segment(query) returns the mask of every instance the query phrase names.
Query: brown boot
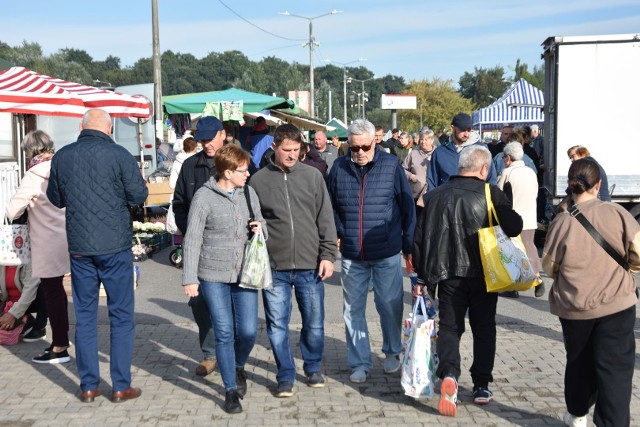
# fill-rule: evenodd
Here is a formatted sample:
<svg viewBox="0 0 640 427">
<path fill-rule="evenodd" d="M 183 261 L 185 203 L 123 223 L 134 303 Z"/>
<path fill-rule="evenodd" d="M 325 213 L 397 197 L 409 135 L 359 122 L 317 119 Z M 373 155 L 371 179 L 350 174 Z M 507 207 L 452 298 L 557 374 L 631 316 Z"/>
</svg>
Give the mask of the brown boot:
<svg viewBox="0 0 640 427">
<path fill-rule="evenodd" d="M 206 359 L 205 359 L 197 366 L 195 370 L 195 374 L 203 377 L 208 375 L 212 372 L 213 372 L 216 366 L 216 360 Z"/>
</svg>

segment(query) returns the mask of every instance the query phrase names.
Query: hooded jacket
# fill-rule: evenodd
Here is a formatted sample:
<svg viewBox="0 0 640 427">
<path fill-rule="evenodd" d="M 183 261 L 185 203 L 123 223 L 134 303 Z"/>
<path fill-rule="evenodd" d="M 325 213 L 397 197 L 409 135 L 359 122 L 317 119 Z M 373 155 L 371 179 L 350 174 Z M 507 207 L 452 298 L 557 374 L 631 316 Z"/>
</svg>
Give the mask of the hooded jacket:
<svg viewBox="0 0 640 427">
<path fill-rule="evenodd" d="M 250 185 L 254 188 L 259 198 L 263 216 L 266 221 L 270 237 L 267 243 L 271 259 L 271 267 L 276 270 L 289 270 L 293 269 L 316 270 L 321 259 L 335 262 L 337 251 L 337 239 L 331 203 L 323 177 L 316 168 L 298 162 L 286 172 L 274 163 L 274 154 L 269 159 L 268 164 L 257 172 L 251 179 Z"/>
<path fill-rule="evenodd" d="M 460 154 L 450 137 L 446 142 L 435 149 L 432 155 L 427 173 L 428 192 L 445 183 L 452 177 L 457 174 L 459 158 Z M 489 173 L 487 178 L 487 182 L 496 186 L 497 178 L 497 173 L 492 161 Z M 480 141 L 476 133 L 473 133 L 470 138 L 474 138 L 476 141 L 465 144 L 465 148 L 472 145 L 479 145 L 486 148 L 486 144 Z"/>
</svg>

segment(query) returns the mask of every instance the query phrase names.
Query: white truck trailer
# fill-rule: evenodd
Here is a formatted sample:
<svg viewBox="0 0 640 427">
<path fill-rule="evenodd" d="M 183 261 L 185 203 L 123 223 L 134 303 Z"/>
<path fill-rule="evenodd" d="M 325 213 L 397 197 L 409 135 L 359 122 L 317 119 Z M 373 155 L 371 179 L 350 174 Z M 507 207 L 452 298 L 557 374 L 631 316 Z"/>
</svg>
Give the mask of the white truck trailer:
<svg viewBox="0 0 640 427">
<path fill-rule="evenodd" d="M 546 166 L 544 185 L 556 202 L 566 195 L 567 177 L 570 161 L 567 156 L 567 149 L 577 144 L 586 147 L 607 173 L 609 188 L 613 190 L 612 201 L 622 204 L 640 221 L 640 34 L 558 37 L 550 37 L 543 43 L 545 70 L 545 91 L 544 162 Z"/>
</svg>

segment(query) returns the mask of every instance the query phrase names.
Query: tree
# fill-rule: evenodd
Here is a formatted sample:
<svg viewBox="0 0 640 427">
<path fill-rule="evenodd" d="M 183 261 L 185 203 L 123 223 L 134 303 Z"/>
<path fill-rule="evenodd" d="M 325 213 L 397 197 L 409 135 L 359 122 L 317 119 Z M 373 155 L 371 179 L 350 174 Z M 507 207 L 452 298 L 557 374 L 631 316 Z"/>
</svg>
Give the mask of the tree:
<svg viewBox="0 0 640 427">
<path fill-rule="evenodd" d="M 518 57 L 514 69 L 515 74 L 514 81 L 518 81 L 520 78 L 524 78 L 528 82 L 539 89 L 544 91 L 544 70 L 543 66 L 534 66 L 532 74 L 528 70 L 528 65 L 525 63 L 521 63 Z"/>
<path fill-rule="evenodd" d="M 502 95 L 509 85 L 509 82 L 505 79 L 503 67 L 497 65 L 491 69 L 479 68 L 475 67 L 474 73 L 465 72 L 459 79 L 459 84 L 460 88 L 459 93 L 466 98 L 472 100 L 475 105 L 482 107 L 489 105 Z"/>
<path fill-rule="evenodd" d="M 462 96 L 453 86 L 453 80 L 443 80 L 436 78 L 431 80 L 411 81 L 406 89 L 402 93 L 417 95 L 417 102 L 418 108 L 415 110 L 398 110 L 398 123 L 400 128 L 409 131 L 418 131 L 422 125 L 427 125 L 432 129 L 436 130 L 441 129 L 449 129 L 452 118 L 458 113 L 463 112 L 469 114 L 473 111 L 474 106 L 472 101 Z M 420 121 L 420 106 L 422 106 L 423 119 L 422 124 Z"/>
</svg>

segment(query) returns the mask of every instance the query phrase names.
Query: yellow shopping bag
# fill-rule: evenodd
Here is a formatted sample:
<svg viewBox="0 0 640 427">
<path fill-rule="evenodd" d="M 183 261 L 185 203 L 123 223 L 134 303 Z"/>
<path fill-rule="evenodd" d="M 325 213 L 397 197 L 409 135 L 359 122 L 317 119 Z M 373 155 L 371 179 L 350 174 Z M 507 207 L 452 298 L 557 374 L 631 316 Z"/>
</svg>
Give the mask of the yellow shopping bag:
<svg viewBox="0 0 640 427">
<path fill-rule="evenodd" d="M 520 237 L 510 238 L 505 234 L 500 225 L 491 199 L 489 183 L 485 188 L 489 219 L 489 227 L 478 230 L 480 253 L 483 267 L 486 286 L 488 292 L 523 291 L 530 289 L 537 284 L 537 278 L 526 253 L 524 245 Z M 497 225 L 494 225 L 494 218 Z"/>
</svg>

